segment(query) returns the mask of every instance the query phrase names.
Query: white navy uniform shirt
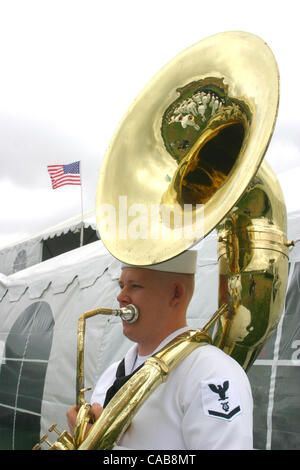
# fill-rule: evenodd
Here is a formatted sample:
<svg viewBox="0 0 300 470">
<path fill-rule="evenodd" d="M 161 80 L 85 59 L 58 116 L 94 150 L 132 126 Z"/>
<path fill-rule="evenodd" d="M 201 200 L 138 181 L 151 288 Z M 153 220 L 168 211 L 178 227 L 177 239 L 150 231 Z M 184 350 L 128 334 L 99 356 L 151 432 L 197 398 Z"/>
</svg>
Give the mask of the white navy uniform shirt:
<svg viewBox="0 0 300 470">
<path fill-rule="evenodd" d="M 205 345 L 199 347 L 187 356 L 169 375 L 166 381 L 158 386 L 137 412 L 131 424 L 114 449 L 189 450 L 248 450 L 253 448 L 253 402 L 250 384 L 246 374 L 240 365 L 231 357 L 213 345 Z M 96 402 L 103 406 L 107 389 L 113 384 L 119 362 L 111 365 L 98 380 L 91 399 L 92 404 Z M 136 343 L 128 352 L 125 357 L 125 375 L 130 374 L 135 366 L 137 355 Z M 153 354 L 179 334 L 189 329 L 185 327 L 173 333 L 162 342 Z"/>
</svg>

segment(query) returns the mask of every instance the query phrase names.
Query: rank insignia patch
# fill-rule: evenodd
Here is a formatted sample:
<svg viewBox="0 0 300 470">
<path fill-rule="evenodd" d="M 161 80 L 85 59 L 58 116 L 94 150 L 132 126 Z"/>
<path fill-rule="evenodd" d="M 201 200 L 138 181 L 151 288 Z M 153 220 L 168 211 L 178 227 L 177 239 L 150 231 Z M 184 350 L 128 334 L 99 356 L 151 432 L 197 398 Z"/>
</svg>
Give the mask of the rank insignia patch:
<svg viewBox="0 0 300 470">
<path fill-rule="evenodd" d="M 230 421 L 236 417 L 237 415 L 241 413 L 241 405 L 238 390 L 235 384 L 231 380 L 217 378 L 217 379 L 205 382 L 202 382 L 202 401 L 205 414 L 209 416 L 224 419 Z"/>
</svg>

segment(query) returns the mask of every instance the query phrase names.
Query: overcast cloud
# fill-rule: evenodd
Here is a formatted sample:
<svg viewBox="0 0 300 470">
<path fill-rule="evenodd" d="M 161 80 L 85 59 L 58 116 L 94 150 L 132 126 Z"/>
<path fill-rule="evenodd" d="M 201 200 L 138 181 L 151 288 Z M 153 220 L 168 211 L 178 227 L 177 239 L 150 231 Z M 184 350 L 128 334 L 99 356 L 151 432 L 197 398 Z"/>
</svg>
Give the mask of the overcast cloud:
<svg viewBox="0 0 300 470">
<path fill-rule="evenodd" d="M 52 191 L 47 168 L 47 164 L 60 164 L 81 160 L 83 187 L 83 210 L 94 210 L 97 182 L 101 161 L 112 136 L 121 118 L 136 96 L 158 70 L 180 52 L 194 43 L 210 35 L 229 30 L 244 30 L 258 35 L 266 41 L 273 51 L 278 62 L 281 79 L 281 93 L 279 113 L 275 132 L 266 156 L 282 185 L 289 213 L 299 208 L 300 194 L 300 167 L 299 98 L 298 91 L 299 69 L 298 48 L 300 36 L 299 31 L 298 1 L 287 0 L 283 3 L 266 0 L 243 2 L 237 0 L 206 2 L 195 0 L 180 1 L 176 0 L 112 0 L 108 1 L 72 0 L 0 0 L 0 154 L 1 162 L 0 185 L 1 217 L 0 246 L 7 245 L 26 236 L 32 235 L 81 212 L 80 187 L 66 186 Z"/>
</svg>

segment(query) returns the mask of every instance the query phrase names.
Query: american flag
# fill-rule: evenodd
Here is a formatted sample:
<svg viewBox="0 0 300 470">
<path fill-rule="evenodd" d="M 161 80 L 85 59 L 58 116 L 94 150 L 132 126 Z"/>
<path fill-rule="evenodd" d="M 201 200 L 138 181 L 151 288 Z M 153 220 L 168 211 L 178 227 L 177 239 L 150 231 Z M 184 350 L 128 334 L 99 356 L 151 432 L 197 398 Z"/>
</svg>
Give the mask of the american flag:
<svg viewBox="0 0 300 470">
<path fill-rule="evenodd" d="M 49 165 L 47 166 L 50 176 L 53 190 L 57 188 L 64 185 L 81 185 L 80 174 L 80 160 L 66 165 Z"/>
</svg>

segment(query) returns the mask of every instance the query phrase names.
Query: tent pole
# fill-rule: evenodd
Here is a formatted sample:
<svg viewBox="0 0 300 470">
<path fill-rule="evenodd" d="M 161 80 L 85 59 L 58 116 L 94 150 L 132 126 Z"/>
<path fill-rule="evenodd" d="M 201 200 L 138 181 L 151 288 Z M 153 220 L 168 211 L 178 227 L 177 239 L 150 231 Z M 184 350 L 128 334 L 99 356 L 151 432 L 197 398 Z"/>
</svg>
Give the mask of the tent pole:
<svg viewBox="0 0 300 470">
<path fill-rule="evenodd" d="M 80 239 L 80 247 L 83 246 L 84 229 L 83 206 L 83 196 L 82 183 L 81 166 L 81 161 L 80 164 L 80 173 L 81 185 L 80 183 L 81 191 L 81 222 Z"/>
</svg>

